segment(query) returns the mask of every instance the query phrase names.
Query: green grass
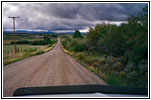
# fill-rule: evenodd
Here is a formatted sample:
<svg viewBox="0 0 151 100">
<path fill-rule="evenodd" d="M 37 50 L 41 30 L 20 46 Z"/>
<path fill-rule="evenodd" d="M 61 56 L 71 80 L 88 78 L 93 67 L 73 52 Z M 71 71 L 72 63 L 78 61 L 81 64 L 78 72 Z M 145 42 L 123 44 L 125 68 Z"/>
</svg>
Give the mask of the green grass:
<svg viewBox="0 0 151 100">
<path fill-rule="evenodd" d="M 16 47 L 23 50 L 32 49 L 41 49 L 47 46 L 43 45 L 23 45 L 25 44 L 19 45 L 17 43 Z M 14 49 L 14 45 L 3 45 L 3 51 L 8 51 L 6 50 Z"/>
<path fill-rule="evenodd" d="M 120 86 L 121 78 L 120 78 L 115 75 L 111 73 L 107 73 L 105 74 L 106 76 L 105 80 L 108 84 L 116 86 Z"/>
<path fill-rule="evenodd" d="M 123 86 L 138 87 L 143 87 L 147 88 L 148 86 L 147 82 L 144 82 L 147 80 L 142 80 L 138 78 L 139 79 L 133 80 L 129 80 L 124 77 L 121 77 L 117 75 L 113 75 L 115 74 L 110 72 L 105 72 L 106 77 L 105 80 L 109 85 L 118 86 Z"/>
<path fill-rule="evenodd" d="M 14 53 L 14 45 L 3 45 L 3 64 L 5 65 L 19 60 L 27 57 L 32 56 L 36 54 L 37 55 L 36 51 L 37 52 L 38 52 L 48 47 L 46 46 L 48 45 L 43 46 L 45 45 L 35 45 L 37 46 L 33 45 L 17 45 L 17 49 L 18 47 L 21 51 L 15 54 Z M 10 51 L 12 48 L 13 52 L 11 53 Z"/>
</svg>

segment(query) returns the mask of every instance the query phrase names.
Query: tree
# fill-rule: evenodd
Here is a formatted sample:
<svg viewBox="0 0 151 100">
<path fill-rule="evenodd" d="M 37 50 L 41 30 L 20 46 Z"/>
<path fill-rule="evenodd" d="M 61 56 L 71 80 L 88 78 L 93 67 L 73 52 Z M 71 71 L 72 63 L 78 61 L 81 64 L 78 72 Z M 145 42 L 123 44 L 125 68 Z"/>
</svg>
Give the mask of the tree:
<svg viewBox="0 0 151 100">
<path fill-rule="evenodd" d="M 103 44 L 104 38 L 107 34 L 108 29 L 108 25 L 103 24 L 99 25 L 101 24 L 97 24 L 94 29 L 90 27 L 89 30 L 89 31 L 86 36 L 86 43 L 89 50 L 94 50 L 92 51 L 96 50 L 97 52 L 101 50 L 102 51 L 101 47 L 102 48 L 104 48 L 102 44 Z"/>
<path fill-rule="evenodd" d="M 100 36 L 99 32 L 96 31 L 96 28 L 94 29 L 90 27 L 89 30 L 89 31 L 86 36 L 86 44 L 89 50 L 96 50 L 97 44 L 97 43 L 99 40 Z M 94 26 L 97 27 L 97 26 L 98 25 Z"/>
<path fill-rule="evenodd" d="M 75 30 L 73 37 L 74 38 L 83 38 L 83 37 L 80 32 L 79 30 Z"/>
<path fill-rule="evenodd" d="M 46 44 L 50 44 L 51 42 L 50 37 L 49 39 L 48 35 L 45 35 L 44 38 L 44 43 Z"/>
<path fill-rule="evenodd" d="M 148 7 L 146 6 L 147 7 L 143 8 L 141 12 L 136 16 L 129 16 L 128 19 L 127 23 L 124 23 L 119 26 L 113 25 L 99 24 L 92 28 L 90 26 L 89 31 L 86 36 L 86 45 L 89 51 L 100 52 L 98 53 L 104 54 L 116 56 L 126 56 L 127 59 L 136 63 L 136 64 L 139 63 L 140 60 L 144 59 L 148 59 Z"/>
<path fill-rule="evenodd" d="M 133 27 L 129 27 L 131 28 L 132 31 L 133 29 L 133 39 L 132 39 L 127 42 L 129 46 L 130 42 L 132 45 L 131 52 L 129 54 L 129 58 L 137 64 L 140 60 L 144 59 L 148 59 L 148 6 L 146 6 L 146 7 L 142 9 L 142 10 L 139 14 L 138 16 L 134 16 L 130 16 L 128 21 L 128 25 Z M 135 21 L 134 18 L 134 17 L 135 17 Z M 130 36 L 129 38 L 131 38 Z"/>
<path fill-rule="evenodd" d="M 124 51 L 124 39 L 122 38 L 124 38 L 122 34 L 122 33 L 119 32 L 119 27 L 115 25 L 110 25 L 110 27 L 108 27 L 108 31 L 106 37 L 105 35 L 103 43 L 107 49 L 108 52 L 105 53 L 108 53 L 110 56 L 110 54 L 114 56 L 122 56 Z"/>
</svg>

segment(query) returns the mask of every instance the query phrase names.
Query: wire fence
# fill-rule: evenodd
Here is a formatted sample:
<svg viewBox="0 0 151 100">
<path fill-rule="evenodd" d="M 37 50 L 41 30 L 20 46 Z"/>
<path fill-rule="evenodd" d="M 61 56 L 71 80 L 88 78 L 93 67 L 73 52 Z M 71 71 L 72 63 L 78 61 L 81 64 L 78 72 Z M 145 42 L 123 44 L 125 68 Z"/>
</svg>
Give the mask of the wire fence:
<svg viewBox="0 0 151 100">
<path fill-rule="evenodd" d="M 15 50 L 14 49 L 10 49 L 8 50 L 3 50 L 3 54 L 11 54 L 9 55 L 14 54 L 15 54 Z M 22 53 L 26 50 L 23 49 L 16 48 L 16 53 Z"/>
<path fill-rule="evenodd" d="M 24 52 L 25 54 L 25 49 L 22 49 L 16 48 L 16 53 L 15 55 L 15 50 L 14 49 L 4 50 L 3 51 L 3 60 L 6 60 L 14 58 L 21 56 L 23 56 Z"/>
</svg>

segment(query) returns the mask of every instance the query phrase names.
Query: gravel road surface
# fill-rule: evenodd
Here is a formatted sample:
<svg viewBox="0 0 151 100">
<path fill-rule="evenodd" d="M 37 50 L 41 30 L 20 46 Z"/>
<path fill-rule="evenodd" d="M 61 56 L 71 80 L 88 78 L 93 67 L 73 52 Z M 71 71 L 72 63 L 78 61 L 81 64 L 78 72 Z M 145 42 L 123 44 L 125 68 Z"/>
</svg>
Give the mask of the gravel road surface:
<svg viewBox="0 0 151 100">
<path fill-rule="evenodd" d="M 92 84 L 96 84 L 107 85 L 106 83 L 97 76 L 84 67 L 82 66 L 75 60 L 70 56 L 64 53 L 61 44 L 60 39 L 58 39 L 58 41 L 55 47 L 50 51 L 46 53 L 39 55 L 27 58 L 5 66 L 3 68 L 3 96 L 12 96 L 15 89 L 23 87 L 42 86 L 52 86 L 71 85 L 77 85 Z"/>
</svg>

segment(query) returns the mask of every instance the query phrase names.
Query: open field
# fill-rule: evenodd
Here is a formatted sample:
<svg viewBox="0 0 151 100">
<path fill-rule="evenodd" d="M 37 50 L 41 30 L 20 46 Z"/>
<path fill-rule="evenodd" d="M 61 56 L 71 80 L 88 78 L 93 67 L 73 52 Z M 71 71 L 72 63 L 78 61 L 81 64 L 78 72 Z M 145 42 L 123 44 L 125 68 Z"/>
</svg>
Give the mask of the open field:
<svg viewBox="0 0 151 100">
<path fill-rule="evenodd" d="M 25 44 L 20 45 L 22 44 L 17 44 L 16 47 L 21 49 L 21 50 L 34 49 L 41 49 L 46 46 L 43 45 L 25 45 L 27 44 L 23 45 Z M 3 50 L 4 52 L 11 49 L 14 49 L 14 45 L 3 45 Z"/>
<path fill-rule="evenodd" d="M 16 44 L 17 53 L 15 55 L 14 51 L 14 47 L 13 43 L 12 46 L 10 43 L 14 41 L 13 36 L 13 34 L 4 34 L 3 37 L 3 64 L 5 65 L 19 60 L 25 58 L 35 55 L 43 53 L 49 51 L 52 45 L 52 43 L 50 46 L 46 45 L 39 45 L 23 44 Z M 44 35 L 34 34 L 16 34 L 16 41 L 26 40 L 31 41 L 39 40 L 43 40 Z M 57 39 L 55 39 L 55 38 L 51 38 L 52 41 Z"/>
<path fill-rule="evenodd" d="M 31 41 L 35 40 L 39 40 L 43 39 L 42 35 L 41 38 L 39 35 L 29 34 L 16 34 L 16 41 L 21 40 L 31 40 Z M 3 37 L 3 44 L 10 44 L 10 42 L 14 41 L 14 34 L 4 34 Z"/>
<path fill-rule="evenodd" d="M 36 46 L 32 45 L 17 45 L 17 48 L 19 48 L 19 50 L 15 55 L 13 45 L 4 45 L 3 48 L 4 48 L 3 51 L 3 64 L 5 65 L 21 59 L 31 56 L 37 53 L 38 52 L 42 51 L 46 49 L 47 49 L 47 45 L 40 45 Z"/>
<path fill-rule="evenodd" d="M 51 38 L 51 40 L 56 40 L 55 36 L 54 38 L 53 36 L 52 38 L 50 34 L 23 34 L 19 33 L 21 34 L 16 34 L 16 41 L 23 40 L 33 41 L 38 40 L 42 40 L 43 39 L 44 35 L 48 35 L 50 39 Z M 13 40 L 14 42 L 14 34 L 3 34 L 3 44 L 10 44 Z"/>
</svg>

